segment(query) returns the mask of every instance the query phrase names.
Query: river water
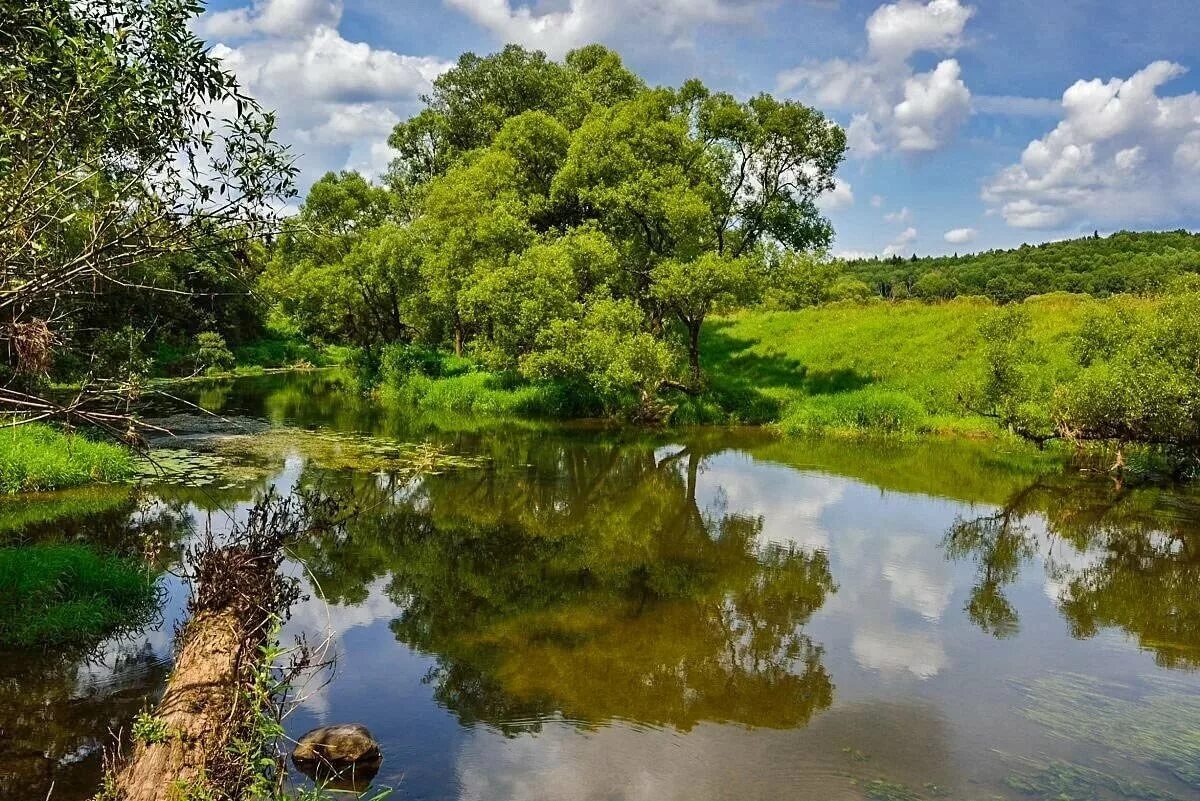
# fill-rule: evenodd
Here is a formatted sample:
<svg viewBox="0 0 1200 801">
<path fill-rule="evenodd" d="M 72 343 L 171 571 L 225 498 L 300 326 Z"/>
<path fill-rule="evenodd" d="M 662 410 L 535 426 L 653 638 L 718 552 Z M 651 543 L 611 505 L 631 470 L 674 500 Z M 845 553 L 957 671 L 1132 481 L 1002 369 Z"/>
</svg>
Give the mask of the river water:
<svg viewBox="0 0 1200 801">
<path fill-rule="evenodd" d="M 738 799 L 1200 799 L 1200 495 L 1184 490 L 1116 487 L 1110 479 L 1068 473 L 1043 457 L 994 443 L 862 443 L 780 440 L 760 431 L 700 430 L 648 433 L 601 427 L 410 419 L 349 394 L 327 373 L 256 378 L 190 389 L 188 399 L 230 419 L 248 433 L 214 451 L 209 439 L 183 437 L 160 456 L 171 472 L 135 495 L 112 487 L 0 503 L 0 537 L 7 541 L 83 537 L 114 546 L 139 538 L 161 543 L 160 562 L 168 568 L 190 536 L 244 515 L 257 492 L 317 487 L 350 496 L 362 511 L 341 535 L 298 543 L 287 565 L 310 598 L 297 606 L 283 636 L 327 639 L 336 667 L 305 685 L 285 723 L 292 737 L 327 723 L 362 722 L 379 738 L 386 758 L 374 784 L 401 799 L 635 799 L 648 801 Z M 165 574 L 163 619 L 152 629 L 101 646 L 88 658 L 12 655 L 0 658 L 0 799 L 83 799 L 97 789 L 103 743 L 156 698 L 169 669 L 171 633 L 185 603 L 185 587 Z M 395 466 L 411 443 L 431 443 L 458 459 L 452 466 L 416 479 Z"/>
</svg>

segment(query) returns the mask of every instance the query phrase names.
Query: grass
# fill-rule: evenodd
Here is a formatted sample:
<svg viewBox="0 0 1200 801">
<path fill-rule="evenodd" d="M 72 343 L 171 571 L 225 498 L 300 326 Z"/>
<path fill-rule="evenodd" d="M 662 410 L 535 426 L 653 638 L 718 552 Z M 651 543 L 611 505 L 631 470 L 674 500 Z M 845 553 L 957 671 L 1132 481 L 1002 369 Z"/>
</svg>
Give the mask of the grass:
<svg viewBox="0 0 1200 801">
<path fill-rule="evenodd" d="M 710 377 L 710 389 L 698 403 L 682 407 L 677 417 L 685 422 L 719 422 L 776 423 L 785 433 L 943 433 L 982 434 L 993 430 L 987 421 L 968 412 L 960 398 L 978 385 L 986 366 L 979 330 L 981 319 L 995 307 L 986 299 L 963 298 L 935 305 L 916 302 L 855 304 L 843 303 L 795 312 L 747 312 L 709 322 L 702 340 L 702 358 Z M 1087 306 L 1095 301 L 1084 296 L 1057 294 L 1032 298 L 1025 302 L 1040 351 L 1051 364 L 1069 364 L 1069 345 Z"/>
<path fill-rule="evenodd" d="M 93 441 L 77 434 L 68 434 L 46 425 L 26 424 L 0 427 L 0 493 L 12 494 L 17 492 L 44 491 L 73 487 L 100 482 L 118 482 L 130 478 L 134 471 L 134 460 L 129 451 L 117 445 Z"/>
<path fill-rule="evenodd" d="M 587 399 L 577 397 L 565 386 L 549 383 L 532 384 L 510 375 L 479 371 L 436 378 L 417 373 L 407 377 L 400 382 L 385 384 L 380 392 L 381 398 L 389 403 L 409 407 L 421 412 L 439 412 L 468 413 L 481 416 L 499 417 L 564 419 L 594 415 L 594 409 Z"/>
<path fill-rule="evenodd" d="M 138 560 L 101 553 L 87 546 L 75 544 L 41 544 L 28 546 L 0 548 L 0 647 L 14 648 L 79 646 L 90 647 L 111 634 L 148 623 L 157 609 L 156 579 Z"/>
</svg>

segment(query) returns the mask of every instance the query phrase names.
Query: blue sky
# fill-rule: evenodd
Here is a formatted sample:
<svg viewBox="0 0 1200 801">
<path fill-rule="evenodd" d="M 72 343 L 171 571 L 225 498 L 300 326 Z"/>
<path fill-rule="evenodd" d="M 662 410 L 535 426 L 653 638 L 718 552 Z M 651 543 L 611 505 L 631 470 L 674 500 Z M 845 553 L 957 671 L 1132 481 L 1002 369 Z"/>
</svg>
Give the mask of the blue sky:
<svg viewBox="0 0 1200 801">
<path fill-rule="evenodd" d="M 691 77 L 742 96 L 765 91 L 811 103 L 848 128 L 852 146 L 836 191 L 822 202 L 838 231 L 834 252 L 864 254 L 963 252 L 1125 228 L 1200 228 L 1200 59 L 1193 44 L 1200 25 L 1200 3 L 1189 0 L 715 0 L 215 0 L 197 26 L 255 96 L 278 110 L 282 137 L 299 154 L 304 187 L 328 169 L 352 168 L 376 174 L 388 163 L 387 131 L 418 108 L 420 93 L 465 50 L 488 53 L 511 41 L 560 56 L 572 47 L 597 40 L 620 51 L 628 65 L 652 83 L 677 84 Z"/>
</svg>

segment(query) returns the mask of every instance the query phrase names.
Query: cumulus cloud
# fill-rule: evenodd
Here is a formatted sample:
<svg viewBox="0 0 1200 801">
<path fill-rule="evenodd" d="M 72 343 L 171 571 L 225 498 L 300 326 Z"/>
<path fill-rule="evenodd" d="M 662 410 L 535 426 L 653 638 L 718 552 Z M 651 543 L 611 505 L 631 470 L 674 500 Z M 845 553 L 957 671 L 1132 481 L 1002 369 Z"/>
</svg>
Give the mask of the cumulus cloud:
<svg viewBox="0 0 1200 801">
<path fill-rule="evenodd" d="M 983 200 L 1010 225 L 1017 228 L 1056 229 L 1083 224 L 1097 227 L 1144 224 L 1193 218 L 1200 213 L 1200 94 L 1194 92 L 1175 96 L 1160 96 L 1159 89 L 1186 71 L 1181 65 L 1159 60 L 1126 79 L 1082 80 L 1067 89 L 1062 98 L 1063 120 L 1046 135 L 1028 144 L 1019 162 L 1002 170 L 984 185 Z"/>
<path fill-rule="evenodd" d="M 900 234 L 883 250 L 883 257 L 890 257 L 898 255 L 905 255 L 911 251 L 911 247 L 918 237 L 918 232 L 914 227 L 909 227 Z"/>
<path fill-rule="evenodd" d="M 885 202 L 885 198 L 879 194 L 871 196 L 870 203 L 873 208 L 881 208 Z"/>
<path fill-rule="evenodd" d="M 977 236 L 977 230 L 972 228 L 960 228 L 947 231 L 944 235 L 944 239 L 947 243 L 954 244 L 966 244 L 974 241 Z"/>
<path fill-rule="evenodd" d="M 778 4 L 776 0 L 572 0 L 543 10 L 538 5 L 506 0 L 444 0 L 448 5 L 457 9 L 501 40 L 538 48 L 557 58 L 575 47 L 607 38 L 619 28 L 634 32 L 652 32 L 657 38 L 665 37 L 675 45 L 684 44 L 691 32 L 699 25 L 753 22 L 763 10 Z"/>
<path fill-rule="evenodd" d="M 395 123 L 417 109 L 419 95 L 430 88 L 433 79 L 452 64 L 433 57 L 407 55 L 345 39 L 337 29 L 342 15 L 342 0 L 256 0 L 248 6 L 204 14 L 197 22 L 197 31 L 217 43 L 212 52 L 237 75 L 245 90 L 266 108 L 277 110 L 280 139 L 294 148 L 303 174 L 311 179 L 328 170 L 357 169 L 374 176 L 383 171 L 392 157 L 385 141 Z"/>
<path fill-rule="evenodd" d="M 887 213 L 884 218 L 886 222 L 893 223 L 907 224 L 911 221 L 913 216 L 911 210 L 906 206 L 896 212 Z"/>
<path fill-rule="evenodd" d="M 944 59 L 928 72 L 917 72 L 910 61 L 918 53 L 952 53 L 962 46 L 965 26 L 975 11 L 958 0 L 900 0 L 877 9 L 866 22 L 867 54 L 863 60 L 837 59 L 805 65 L 782 73 L 779 78 L 781 92 L 799 92 L 819 105 L 852 112 L 847 132 L 851 156 L 867 159 L 891 149 L 910 153 L 934 151 L 949 142 L 971 111 L 971 94 L 961 75 L 961 68 L 956 58 Z"/>
<path fill-rule="evenodd" d="M 835 184 L 833 189 L 825 193 L 818 199 L 817 204 L 821 210 L 827 213 L 842 210 L 853 206 L 855 199 L 851 183 L 839 178 L 835 178 Z"/>
<path fill-rule="evenodd" d="M 953 52 L 961 46 L 963 32 L 967 22 L 974 13 L 972 8 L 963 5 L 957 0 L 932 0 L 928 3 L 917 0 L 901 0 L 897 3 L 880 6 L 867 21 L 868 48 L 871 55 L 881 62 L 890 63 L 904 62 L 917 52 Z"/>
<path fill-rule="evenodd" d="M 203 15 L 197 23 L 198 32 L 203 36 L 211 38 L 241 38 L 257 34 L 277 36 L 301 36 L 319 25 L 336 26 L 340 20 L 343 9 L 342 0 L 256 0 L 249 6 L 213 12 Z"/>
</svg>

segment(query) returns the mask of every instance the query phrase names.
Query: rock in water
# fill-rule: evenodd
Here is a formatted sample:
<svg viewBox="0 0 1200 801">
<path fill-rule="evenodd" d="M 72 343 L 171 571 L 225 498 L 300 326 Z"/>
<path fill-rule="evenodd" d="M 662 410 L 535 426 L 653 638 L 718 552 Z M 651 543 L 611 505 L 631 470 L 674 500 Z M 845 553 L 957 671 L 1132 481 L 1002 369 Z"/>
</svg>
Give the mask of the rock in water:
<svg viewBox="0 0 1200 801">
<path fill-rule="evenodd" d="M 293 760 L 298 763 L 324 763 L 331 766 L 338 767 L 377 762 L 382 758 L 378 743 L 367 728 L 358 724 L 342 724 L 317 728 L 303 735 L 299 740 L 292 754 Z"/>
</svg>

